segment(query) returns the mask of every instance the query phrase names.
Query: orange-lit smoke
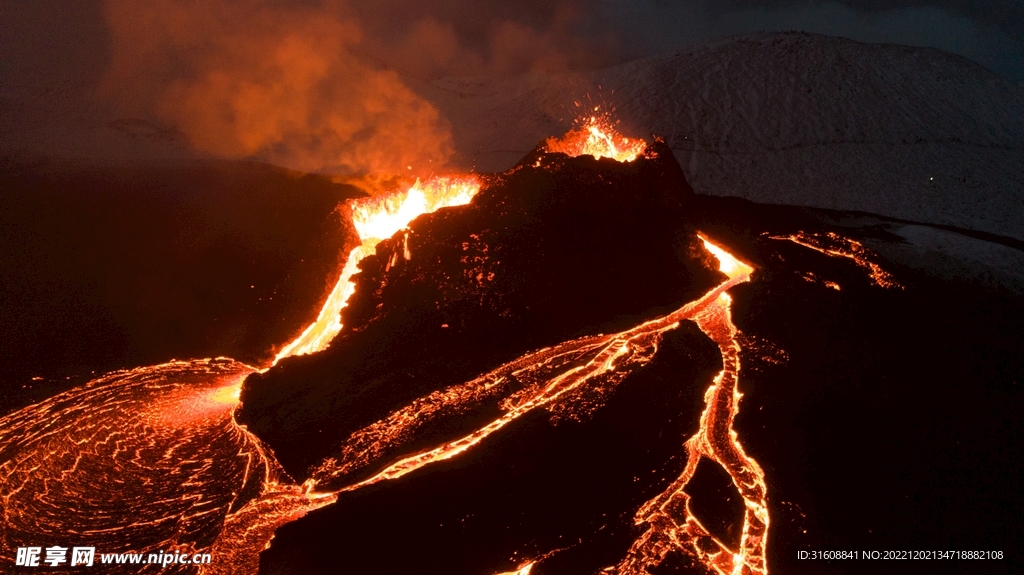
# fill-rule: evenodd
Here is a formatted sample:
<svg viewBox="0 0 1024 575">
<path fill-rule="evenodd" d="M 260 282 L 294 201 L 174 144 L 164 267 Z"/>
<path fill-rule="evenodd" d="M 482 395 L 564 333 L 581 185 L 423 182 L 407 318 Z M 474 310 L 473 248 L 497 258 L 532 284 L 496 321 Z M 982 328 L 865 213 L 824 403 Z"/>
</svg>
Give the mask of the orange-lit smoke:
<svg viewBox="0 0 1024 575">
<path fill-rule="evenodd" d="M 609 63 L 610 38 L 584 39 L 575 31 L 588 14 L 573 0 L 560 0 L 524 6 L 494 1 L 411 2 L 407 0 L 307 0 L 289 3 L 283 0 L 158 0 L 142 3 L 125 0 L 104 0 L 104 13 L 110 29 L 111 58 L 101 92 L 125 115 L 151 120 L 177 131 L 195 150 L 220 157 L 257 159 L 299 170 L 344 175 L 399 174 L 423 177 L 440 172 L 454 152 L 450 126 L 436 108 L 410 87 L 444 75 L 509 75 L 535 70 L 559 70 L 592 67 Z"/>
<path fill-rule="evenodd" d="M 158 0 L 142 3 L 119 0 L 106 0 L 105 13 L 111 29 L 112 57 L 104 88 L 108 96 L 135 103 L 140 114 L 151 114 L 178 129 L 195 149 L 228 159 L 252 157 L 300 170 L 348 174 L 391 173 L 429 173 L 448 160 L 452 147 L 448 127 L 435 108 L 410 90 L 393 71 L 385 70 L 356 55 L 353 48 L 364 39 L 358 20 L 344 6 L 318 7 L 312 5 L 286 7 L 263 0 L 196 2 L 181 0 Z"/>
</svg>

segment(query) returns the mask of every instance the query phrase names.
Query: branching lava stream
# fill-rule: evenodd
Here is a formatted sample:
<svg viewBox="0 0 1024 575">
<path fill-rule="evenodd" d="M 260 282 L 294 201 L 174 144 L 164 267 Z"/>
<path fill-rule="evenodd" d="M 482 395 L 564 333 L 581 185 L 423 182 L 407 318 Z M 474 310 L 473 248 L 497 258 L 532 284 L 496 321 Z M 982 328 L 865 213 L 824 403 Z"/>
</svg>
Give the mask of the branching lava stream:
<svg viewBox="0 0 1024 575">
<path fill-rule="evenodd" d="M 664 333 L 690 320 L 719 347 L 724 367 L 706 391 L 699 427 L 685 445 L 687 461 L 684 471 L 660 494 L 646 503 L 634 515 L 640 534 L 620 562 L 603 570 L 624 575 L 643 575 L 675 554 L 687 556 L 714 573 L 766 575 L 766 547 L 769 525 L 764 474 L 758 464 L 746 454 L 732 425 L 740 406 L 738 329 L 732 324 L 729 289 L 750 279 L 753 269 L 702 235 L 703 246 L 716 258 L 726 281 L 669 314 L 618 333 L 587 336 L 527 354 L 468 382 L 428 394 L 348 437 L 338 458 L 325 460 L 303 485 L 297 485 L 281 469 L 270 450 L 232 418 L 241 383 L 255 368 L 226 358 L 180 361 L 108 374 L 85 385 L 0 418 L 0 491 L 3 503 L 2 560 L 14 562 L 13 548 L 30 545 L 96 545 L 97 553 L 202 550 L 215 554 L 211 566 L 127 567 L 119 572 L 256 573 L 260 551 L 268 547 L 276 528 L 359 488 L 401 478 L 433 463 L 459 456 L 531 411 L 563 409 L 585 396 L 598 404 L 634 370 L 652 361 Z M 273 364 L 286 357 L 323 350 L 342 329 L 340 313 L 355 289 L 351 280 L 361 259 L 373 253 L 380 241 L 404 230 L 415 217 L 444 207 L 467 204 L 481 187 L 476 177 L 438 178 L 386 197 L 357 200 L 349 205 L 360 240 L 316 321 L 278 353 Z M 703 458 L 724 468 L 744 500 L 742 539 L 735 549 L 711 536 L 691 512 L 685 488 Z M 548 139 L 548 151 L 632 161 L 644 150 L 643 141 L 624 138 L 595 116 L 561 139 Z M 408 444 L 428 425 L 488 400 L 500 402 L 501 416 L 464 435 L 410 454 Z M 784 238 L 835 256 L 840 251 L 805 236 Z M 520 565 L 515 573 L 527 575 L 541 558 Z M 856 259 L 858 244 L 842 255 Z M 877 267 L 871 264 L 872 277 L 881 282 Z M 401 256 L 411 258 L 406 241 Z"/>
<path fill-rule="evenodd" d="M 276 528 L 336 499 L 335 495 L 304 490 L 286 475 L 268 449 L 233 418 L 243 379 L 258 369 L 226 358 L 183 361 L 113 372 L 79 387 L 0 418 L 0 489 L 4 529 L 0 533 L 0 561 L 14 563 L 16 547 L 94 545 L 98 554 L 131 551 L 137 553 L 208 550 L 219 558 L 208 565 L 141 565 L 107 566 L 109 572 L 256 573 L 260 552 L 268 546 Z M 285 357 L 323 350 L 341 329 L 340 312 L 355 288 L 350 280 L 362 258 L 373 253 L 377 243 L 405 228 L 415 217 L 448 206 L 467 204 L 479 189 L 478 179 L 471 177 L 436 178 L 387 197 L 357 200 L 349 207 L 362 243 L 351 252 L 342 274 L 315 321 L 299 337 L 282 348 L 273 363 Z"/>
<path fill-rule="evenodd" d="M 662 335 L 684 320 L 694 321 L 720 348 L 725 366 L 705 395 L 706 406 L 698 432 L 686 443 L 688 462 L 683 474 L 661 495 L 644 505 L 637 515 L 637 523 L 648 527 L 613 572 L 642 575 L 673 552 L 688 554 L 721 574 L 767 574 L 765 555 L 768 520 L 764 476 L 756 461 L 746 456 L 731 425 L 739 407 L 739 346 L 729 312 L 731 299 L 725 291 L 748 280 L 753 269 L 702 236 L 705 247 L 716 257 L 728 279 L 700 298 L 667 315 L 622 332 L 581 338 L 525 355 L 471 381 L 427 396 L 352 435 L 342 449 L 342 461 L 327 460 L 307 483 L 309 490 L 352 473 L 406 441 L 431 420 L 492 397 L 505 396 L 502 404 L 507 410 L 501 417 L 467 435 L 422 452 L 403 457 L 368 478 L 339 489 L 338 494 L 401 477 L 430 464 L 454 458 L 484 441 L 487 437 L 534 409 L 549 407 L 588 387 L 608 389 L 622 381 L 629 373 L 653 359 Z M 726 470 L 744 499 L 746 509 L 741 547 L 734 551 L 712 537 L 687 508 L 688 497 L 683 491 L 702 456 L 716 462 Z M 521 393 L 508 394 L 509 382 L 513 380 L 527 385 Z"/>
<path fill-rule="evenodd" d="M 803 232 L 782 236 L 768 236 L 774 240 L 786 240 L 829 256 L 843 258 L 851 260 L 858 266 L 867 270 L 874 285 L 885 288 L 903 289 L 902 285 L 897 282 L 894 277 L 868 258 L 872 254 L 861 243 L 832 232 L 821 234 L 811 234 Z M 833 282 L 825 282 L 833 284 L 833 289 L 838 289 L 838 285 Z"/>
</svg>

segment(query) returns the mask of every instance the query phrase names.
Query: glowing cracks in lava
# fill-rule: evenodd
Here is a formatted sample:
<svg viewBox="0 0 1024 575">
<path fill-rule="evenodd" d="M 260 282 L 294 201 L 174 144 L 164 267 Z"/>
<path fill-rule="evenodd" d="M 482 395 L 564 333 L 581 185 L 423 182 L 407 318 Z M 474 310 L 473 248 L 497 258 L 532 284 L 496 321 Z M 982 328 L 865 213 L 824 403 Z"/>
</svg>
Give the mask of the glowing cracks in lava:
<svg viewBox="0 0 1024 575">
<path fill-rule="evenodd" d="M 581 126 L 573 129 L 560 138 L 548 138 L 544 145 L 546 151 L 564 153 L 571 156 L 591 155 L 598 159 L 606 157 L 622 162 L 630 162 L 643 153 L 646 148 L 646 143 L 641 139 L 628 138 L 618 133 L 613 127 L 609 117 L 605 116 L 591 116 L 583 121 Z"/>
<path fill-rule="evenodd" d="M 814 250 L 829 256 L 850 259 L 859 266 L 867 270 L 873 283 L 879 287 L 888 288 L 903 289 L 902 285 L 898 283 L 894 277 L 868 258 L 875 255 L 859 242 L 842 236 L 833 232 L 828 232 L 824 234 L 811 234 L 802 232 L 783 236 L 768 236 L 772 240 L 787 240 L 797 244 Z M 826 281 L 824 285 L 840 291 L 840 286 L 833 282 Z"/>
<path fill-rule="evenodd" d="M 336 499 L 333 494 L 310 494 L 289 480 L 272 455 L 257 438 L 235 422 L 232 416 L 242 380 L 256 368 L 225 358 L 169 362 L 110 374 L 0 418 L 0 451 L 4 456 L 0 471 L 0 565 L 15 561 L 6 554 L 21 546 L 38 545 L 41 540 L 96 547 L 107 553 L 177 551 L 185 553 L 209 552 L 220 558 L 215 564 L 200 566 L 200 574 L 257 572 L 259 553 L 268 546 L 276 528 Z M 212 548 L 196 546 L 215 537 Z M 115 572 L 139 572 L 137 567 Z"/>
<path fill-rule="evenodd" d="M 446 207 L 468 204 L 480 189 L 480 182 L 475 176 L 461 177 L 436 177 L 422 184 L 419 180 L 410 188 L 402 192 L 351 201 L 352 221 L 362 243 L 351 251 L 339 278 L 314 322 L 310 325 L 294 340 L 283 347 L 274 359 L 274 364 L 286 357 L 314 353 L 325 349 L 342 328 L 340 313 L 356 289 L 351 279 L 359 270 L 359 261 L 375 252 L 377 244 L 404 229 L 418 216 Z M 411 258 L 406 235 L 404 250 L 406 259 Z"/>
<path fill-rule="evenodd" d="M 276 529 L 287 523 L 297 520 L 309 512 L 334 503 L 337 498 L 334 494 L 311 493 L 300 486 L 281 480 L 285 475 L 270 453 L 262 452 L 264 462 L 270 470 L 268 479 L 264 481 L 260 495 L 226 517 L 222 529 L 210 550 L 211 555 L 222 559 L 209 565 L 202 566 L 201 575 L 225 575 L 254 574 L 259 572 L 259 554 L 270 546 Z"/>
</svg>

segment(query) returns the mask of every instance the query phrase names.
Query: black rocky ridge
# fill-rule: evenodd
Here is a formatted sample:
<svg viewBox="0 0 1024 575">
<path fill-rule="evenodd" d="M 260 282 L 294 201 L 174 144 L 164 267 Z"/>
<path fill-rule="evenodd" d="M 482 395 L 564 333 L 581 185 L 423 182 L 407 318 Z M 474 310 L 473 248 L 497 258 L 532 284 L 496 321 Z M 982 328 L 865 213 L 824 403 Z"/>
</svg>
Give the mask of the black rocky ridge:
<svg viewBox="0 0 1024 575">
<path fill-rule="evenodd" d="M 332 456 L 346 435 L 427 393 L 474 377 L 531 350 L 584 334 L 623 329 L 691 301 L 722 279 L 694 236 L 696 229 L 756 269 L 750 282 L 731 288 L 733 321 L 741 332 L 740 410 L 733 426 L 744 449 L 765 471 L 769 508 L 768 569 L 770 573 L 863 573 L 876 563 L 799 561 L 798 550 L 984 549 L 1003 553 L 999 561 L 900 561 L 902 573 L 1021 573 L 1024 455 L 1024 358 L 1024 310 L 1018 293 L 885 256 L 906 248 L 879 218 L 692 195 L 671 155 L 655 142 L 649 155 L 628 164 L 534 152 L 510 172 L 491 178 L 471 205 L 418 218 L 408 239 L 413 259 L 387 266 L 405 238 L 381 244 L 377 257 L 365 260 L 343 333 L 325 353 L 289 360 L 246 384 L 241 420 L 269 444 L 292 475 L 301 481 L 321 458 Z M 543 409 L 524 415 L 467 452 L 396 479 L 340 494 L 337 502 L 278 529 L 271 547 L 260 556 L 260 573 L 432 573 L 475 575 L 514 571 L 525 560 L 542 558 L 532 574 L 594 574 L 621 561 L 648 525 L 634 523 L 638 508 L 668 487 L 685 465 L 684 442 L 697 430 L 706 390 L 722 366 L 719 349 L 691 321 L 665 333 L 653 361 L 629 373 L 599 409 L 580 421 L 556 421 Z M 715 536 L 732 548 L 739 546 L 743 504 L 728 475 L 705 459 L 687 488 L 692 512 Z M 811 234 L 837 233 L 875 248 L 872 258 L 906 288 L 880 288 L 858 264 L 776 238 L 801 231 Z M 404 455 L 478 428 L 488 413 L 449 417 L 432 432 L 325 488 L 340 488 Z M 707 573 L 691 557 L 666 549 L 665 562 L 651 573 Z"/>
<path fill-rule="evenodd" d="M 342 316 L 344 329 L 326 351 L 310 356 L 286 359 L 266 373 L 248 378 L 237 419 L 270 445 L 287 471 L 301 481 L 324 457 L 334 456 L 345 437 L 423 395 L 470 379 L 530 351 L 585 335 L 618 331 L 667 313 L 694 299 L 724 279 L 684 216 L 694 196 L 669 148 L 656 140 L 642 157 L 630 163 L 545 153 L 539 148 L 506 173 L 485 177 L 481 190 L 469 205 L 443 209 L 412 221 L 407 240 L 412 259 L 403 257 L 406 239 L 402 233 L 378 245 L 376 254 L 363 260 L 355 280 L 356 290 Z"/>
</svg>

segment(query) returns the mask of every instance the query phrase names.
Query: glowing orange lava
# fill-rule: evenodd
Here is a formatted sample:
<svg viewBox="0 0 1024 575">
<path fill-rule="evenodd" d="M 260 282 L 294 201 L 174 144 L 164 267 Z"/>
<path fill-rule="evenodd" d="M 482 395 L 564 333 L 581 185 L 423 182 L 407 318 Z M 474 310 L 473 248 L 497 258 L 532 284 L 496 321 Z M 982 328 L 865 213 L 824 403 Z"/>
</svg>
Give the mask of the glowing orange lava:
<svg viewBox="0 0 1024 575">
<path fill-rule="evenodd" d="M 462 455 L 527 413 L 540 409 L 570 415 L 597 407 L 628 375 L 654 358 L 663 334 L 690 320 L 719 347 L 724 367 L 704 394 L 705 406 L 697 429 L 684 445 L 688 462 L 679 477 L 635 513 L 635 524 L 644 528 L 619 563 L 601 572 L 623 575 L 647 575 L 676 555 L 685 556 L 721 575 L 766 575 L 769 519 L 765 476 L 759 464 L 746 454 L 732 425 L 739 410 L 740 336 L 731 319 L 730 289 L 749 280 L 754 269 L 702 235 L 704 247 L 717 259 L 725 281 L 677 310 L 619 333 L 587 336 L 531 352 L 472 380 L 424 396 L 349 436 L 335 458 L 324 460 L 301 486 L 289 478 L 266 445 L 233 420 L 243 379 L 256 369 L 226 358 L 177 362 L 110 373 L 78 388 L 0 418 L 0 518 L 0 551 L 38 543 L 43 536 L 64 543 L 72 533 L 108 551 L 193 549 L 202 540 L 218 561 L 198 568 L 200 573 L 256 573 L 260 551 L 268 547 L 276 529 L 312 510 L 335 502 L 340 494 L 407 475 L 426 466 Z M 273 361 L 324 350 L 342 329 L 341 312 L 356 289 L 352 278 L 380 242 L 406 229 L 420 215 L 470 202 L 482 185 L 474 176 L 433 178 L 401 192 L 351 201 L 348 208 L 361 243 L 350 252 L 340 276 L 314 322 L 281 349 Z M 690 496 L 684 492 L 702 459 L 714 462 L 727 472 L 744 502 L 743 532 L 736 548 L 712 536 L 690 510 Z M 545 140 L 545 151 L 631 162 L 645 152 L 646 142 L 618 134 L 609 118 L 596 110 L 563 136 Z M 867 270 L 876 286 L 902 288 L 891 275 L 869 259 L 874 255 L 860 243 L 835 234 L 798 234 L 770 238 L 790 241 L 833 257 L 846 257 Z M 415 450 L 443 418 L 453 419 L 491 401 L 499 406 L 502 414 L 482 427 L 452 427 L 446 440 L 434 438 L 429 449 Z M 400 249 L 391 254 L 386 269 L 413 257 L 407 230 Z M 527 575 L 553 551 L 500 575 Z M 804 278 L 840 291 L 839 284 L 809 275 Z"/>
<path fill-rule="evenodd" d="M 888 288 L 903 289 L 902 285 L 898 283 L 894 277 L 869 259 L 875 255 L 861 243 L 832 232 L 821 234 L 811 234 L 802 232 L 783 236 L 768 236 L 775 240 L 787 240 L 830 256 L 850 259 L 859 266 L 868 270 L 872 282 L 879 287 Z M 825 285 L 833 289 L 840 290 L 840 286 L 834 282 L 826 281 Z"/>
<path fill-rule="evenodd" d="M 592 409 L 634 370 L 653 360 L 663 334 L 686 320 L 694 321 L 721 349 L 724 367 L 707 392 L 699 429 L 685 445 L 689 459 L 683 474 L 663 493 L 643 506 L 636 515 L 637 524 L 648 526 L 613 572 L 642 575 L 672 552 L 683 553 L 724 574 L 764 574 L 768 520 L 763 472 L 744 452 L 731 425 L 739 407 L 737 330 L 730 320 L 728 288 L 747 281 L 754 270 L 703 236 L 704 247 L 717 258 L 726 281 L 671 313 L 619 333 L 588 336 L 532 352 L 465 383 L 426 395 L 347 438 L 339 459 L 326 459 L 301 487 L 290 480 L 267 447 L 232 418 L 244 378 L 256 369 L 225 358 L 170 363 L 111 374 L 0 419 L 0 426 L 10 433 L 0 440 L 0 450 L 14 455 L 0 467 L 4 519 L 10 528 L 0 534 L 7 549 L 41 534 L 61 534 L 71 529 L 92 536 L 100 533 L 109 552 L 131 543 L 133 549 L 185 549 L 217 530 L 209 549 L 219 561 L 199 568 L 201 573 L 255 573 L 260 551 L 268 547 L 276 528 L 335 501 L 341 493 L 404 476 L 430 464 L 456 457 L 538 407 L 556 413 Z M 378 243 L 406 229 L 416 217 L 446 207 L 468 204 L 480 189 L 479 179 L 471 176 L 432 179 L 401 192 L 352 201 L 348 207 L 359 238 L 316 321 L 281 349 L 274 360 L 324 350 L 342 328 L 341 313 L 355 290 L 352 280 L 362 259 L 375 253 Z M 727 471 L 745 501 L 743 536 L 738 550 L 712 538 L 689 511 L 684 490 L 702 457 L 716 462 Z M 643 153 L 646 143 L 617 134 L 606 116 L 592 116 L 560 139 L 548 139 L 546 150 L 629 162 Z M 495 398 L 505 413 L 488 424 L 429 449 L 411 453 L 407 447 L 428 424 L 460 413 Z M 138 508 L 130 501 L 148 501 L 143 514 L 126 521 L 123 510 Z M 512 575 L 528 575 L 547 555 L 518 566 Z M 373 465 L 384 466 L 365 479 L 343 483 Z M 400 252 L 405 259 L 412 258 L 407 231 Z M 52 514 L 69 505 L 82 511 L 78 515 Z M 153 525 L 182 525 L 166 534 Z M 399 256 L 397 249 L 387 264 L 392 268 Z M 709 552 L 707 539 L 718 546 Z"/>
<path fill-rule="evenodd" d="M 425 183 L 418 181 L 408 190 L 383 196 L 354 200 L 350 205 L 353 223 L 362 243 L 351 251 L 341 275 L 314 322 L 307 327 L 298 337 L 283 347 L 274 359 L 273 365 L 286 357 L 313 353 L 325 349 L 342 328 L 341 312 L 354 292 L 355 286 L 350 279 L 359 271 L 358 265 L 361 260 L 375 252 L 377 244 L 404 229 L 418 216 L 446 207 L 468 204 L 480 189 L 480 181 L 473 176 L 433 178 Z M 407 259 L 411 258 L 406 237 L 404 255 Z"/>
<path fill-rule="evenodd" d="M 582 121 L 580 126 L 569 131 L 561 138 L 548 138 L 544 145 L 546 151 L 564 153 L 571 156 L 591 155 L 598 159 L 606 157 L 622 162 L 630 162 L 643 153 L 646 148 L 646 143 L 641 139 L 628 138 L 616 132 L 608 115 L 593 115 Z"/>
<path fill-rule="evenodd" d="M 531 561 L 514 571 L 501 573 L 496 575 L 530 575 L 535 562 Z"/>
<path fill-rule="evenodd" d="M 276 517 L 296 518 L 334 497 L 303 493 L 297 484 L 288 487 L 285 475 L 257 438 L 233 421 L 239 383 L 255 369 L 227 358 L 181 361 L 115 372 L 0 418 L 0 522 L 0 571 L 13 562 L 14 548 L 43 543 L 96 546 L 97 553 L 179 551 L 193 553 L 215 538 L 225 556 L 217 565 L 236 567 L 248 561 L 255 568 L 231 572 L 254 573 L 259 550 L 268 544 L 273 531 L 260 527 L 280 525 Z M 246 511 L 270 500 L 276 502 L 266 513 L 246 518 L 245 540 L 232 530 Z M 160 568 L 135 566 L 109 567 L 103 573 L 156 573 Z M 291 490 L 287 500 L 277 493 Z M 251 544 L 243 549 L 236 544 L 247 541 Z M 218 567 L 203 565 L 204 572 Z"/>
<path fill-rule="evenodd" d="M 188 391 L 164 401 L 153 401 L 142 415 L 149 418 L 154 425 L 165 425 L 183 427 L 188 427 L 202 424 L 202 420 L 210 418 L 230 418 L 239 400 L 242 383 L 249 372 L 245 372 L 225 382 L 219 386 L 200 391 Z"/>
<path fill-rule="evenodd" d="M 233 419 L 243 379 L 256 369 L 224 357 L 163 364 L 113 372 L 72 390 L 0 418 L 0 452 L 7 456 L 0 464 L 0 510 L 5 528 L 0 531 L 0 561 L 14 563 L 6 553 L 20 545 L 37 545 L 40 535 L 64 543 L 95 545 L 104 552 L 195 551 L 197 540 L 213 540 L 210 550 L 220 558 L 215 564 L 198 566 L 200 573 L 256 573 L 260 551 L 268 547 L 276 528 L 337 499 L 334 493 L 315 493 L 291 481 L 267 447 Z M 362 243 L 351 252 L 342 274 L 316 321 L 274 359 L 322 350 L 341 329 L 340 312 L 355 288 L 349 279 L 358 271 L 358 262 L 375 251 L 377 243 L 405 228 L 415 217 L 444 207 L 467 204 L 481 187 L 475 177 L 434 178 L 397 194 L 354 201 L 349 208 Z M 412 258 L 406 235 L 402 253 L 406 259 Z M 110 572 L 137 572 L 137 567 L 125 567 Z"/>
<path fill-rule="evenodd" d="M 587 387 L 614 387 L 632 371 L 653 359 L 663 333 L 690 319 L 721 348 L 724 367 L 705 394 L 706 407 L 698 430 L 686 444 L 688 463 L 683 473 L 666 491 L 643 506 L 637 514 L 637 523 L 649 526 L 614 571 L 622 574 L 641 575 L 664 561 L 670 552 L 684 553 L 722 574 L 767 574 L 765 553 L 769 521 L 763 472 L 756 462 L 745 453 L 732 427 L 741 396 L 738 390 L 739 345 L 729 312 L 731 300 L 725 290 L 747 281 L 754 270 L 702 236 L 705 247 L 719 260 L 719 269 L 728 279 L 696 301 L 689 303 L 670 314 L 616 334 L 585 337 L 525 355 L 467 383 L 430 394 L 353 434 L 342 447 L 342 460 L 328 459 L 305 484 L 308 489 L 343 478 L 393 453 L 433 419 L 465 410 L 487 398 L 501 396 L 505 414 L 477 430 L 428 450 L 402 457 L 368 478 L 338 489 L 336 493 L 351 491 L 383 481 L 394 480 L 436 462 L 447 460 L 466 452 L 508 424 L 537 408 L 552 408 L 560 401 L 572 399 Z M 732 478 L 745 503 L 743 535 L 738 550 L 714 539 L 687 508 L 688 496 L 683 491 L 702 457 L 717 462 Z M 517 393 L 508 393 L 511 380 L 524 387 Z M 697 540 L 712 541 L 717 547 L 711 551 Z"/>
<path fill-rule="evenodd" d="M 42 535 L 66 538 L 69 532 L 84 536 L 83 543 L 103 545 L 103 551 L 190 550 L 202 539 L 219 561 L 199 568 L 201 573 L 255 573 L 260 551 L 267 548 L 277 528 L 337 499 L 339 493 L 398 478 L 430 464 L 460 455 L 523 415 L 537 408 L 572 411 L 577 404 L 597 403 L 632 371 L 654 359 L 662 334 L 691 319 L 721 347 L 726 366 L 709 391 L 700 430 L 687 444 L 690 460 L 685 473 L 661 498 L 685 498 L 681 491 L 701 456 L 715 460 L 729 472 L 748 505 L 742 546 L 731 552 L 733 573 L 763 573 L 766 529 L 763 477 L 756 463 L 745 456 L 730 426 L 738 405 L 735 329 L 729 320 L 727 289 L 748 279 L 752 269 L 704 238 L 704 246 L 716 256 L 727 281 L 670 314 L 619 333 L 585 337 L 533 352 L 464 384 L 430 394 L 353 434 L 342 447 L 340 460 L 326 459 L 303 486 L 290 480 L 266 445 L 233 420 L 243 379 L 256 369 L 226 358 L 170 363 L 110 373 L 74 390 L 0 418 L 0 451 L 10 456 L 0 466 L 0 490 L 5 528 L 0 534 L 4 549 L 34 543 Z M 352 280 L 362 259 L 374 253 L 379 242 L 406 229 L 416 217 L 446 207 L 468 204 L 481 188 L 477 177 L 437 177 L 398 193 L 352 201 L 348 207 L 361 243 L 351 251 L 341 275 L 314 323 L 281 349 L 274 360 L 324 350 L 341 329 L 341 313 L 355 289 Z M 636 519 L 651 526 L 619 566 L 620 573 L 641 573 L 631 566 L 657 565 L 658 552 L 647 543 L 665 538 L 716 569 L 726 565 L 723 553 L 708 555 L 692 541 L 704 532 L 689 513 L 676 517 L 654 502 L 647 503 Z M 607 116 L 594 115 L 561 138 L 546 140 L 547 151 L 631 161 L 644 152 L 646 143 L 617 134 Z M 428 450 L 402 454 L 410 439 L 429 423 L 498 396 L 504 414 L 487 425 Z M 368 478 L 334 490 L 316 491 L 316 487 L 344 480 L 376 462 L 392 462 Z M 528 575 L 543 557 L 518 566 L 513 575 Z M 405 259 L 412 258 L 407 231 L 400 252 Z M 660 519 L 665 512 L 672 516 L 672 527 Z M 399 256 L 396 250 L 387 267 L 393 266 Z"/>
<path fill-rule="evenodd" d="M 621 575 L 645 575 L 675 552 L 695 557 L 705 566 L 723 575 L 762 575 L 767 573 L 766 551 L 769 520 L 764 473 L 756 461 L 746 455 L 732 425 L 739 408 L 740 394 L 738 384 L 740 370 L 738 332 L 731 320 L 729 295 L 721 290 L 714 304 L 703 309 L 694 318 L 700 329 L 720 346 L 724 367 L 705 394 L 705 409 L 701 416 L 699 429 L 685 444 L 688 454 L 687 464 L 683 472 L 663 493 L 646 503 L 635 516 L 638 525 L 647 524 L 647 530 L 635 541 L 624 560 L 614 570 Z M 734 549 L 716 538 L 698 521 L 689 508 L 689 497 L 683 490 L 692 478 L 702 457 L 719 464 L 728 474 L 744 501 L 744 521 L 739 547 Z M 709 244 L 708 249 L 720 260 L 720 270 L 730 276 L 730 284 L 748 281 L 752 269 L 722 250 L 714 250 Z"/>
</svg>

